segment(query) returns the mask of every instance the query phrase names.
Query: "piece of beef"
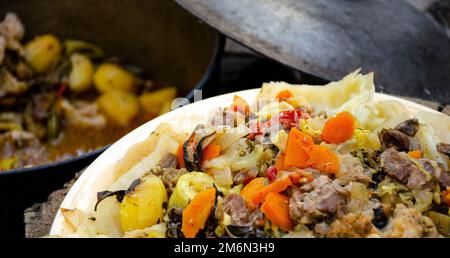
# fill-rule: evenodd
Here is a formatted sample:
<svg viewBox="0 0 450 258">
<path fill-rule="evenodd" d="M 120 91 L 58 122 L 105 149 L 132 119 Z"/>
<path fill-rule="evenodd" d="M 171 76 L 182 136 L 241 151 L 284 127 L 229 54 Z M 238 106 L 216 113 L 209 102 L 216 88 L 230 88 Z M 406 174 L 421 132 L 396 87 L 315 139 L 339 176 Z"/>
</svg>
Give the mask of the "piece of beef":
<svg viewBox="0 0 450 258">
<path fill-rule="evenodd" d="M 240 195 L 236 194 L 229 194 L 224 198 L 223 203 L 223 208 L 224 212 L 225 212 L 231 216 L 231 220 L 233 225 L 243 226 L 248 225 L 250 221 L 249 222 L 250 213 L 248 209 L 247 208 L 245 201 Z"/>
<path fill-rule="evenodd" d="M 15 13 L 7 13 L 4 19 L 0 24 L 0 35 L 1 35 L 5 38 L 8 43 L 12 41 L 20 41 L 24 35 L 25 31 L 25 29 L 22 23 L 18 17 Z"/>
<path fill-rule="evenodd" d="M 23 167 L 27 165 L 34 166 L 50 162 L 50 157 L 48 152 L 38 139 L 32 134 L 24 131 L 10 131 L 0 135 L 0 157 L 5 158 L 18 157 L 16 164 L 14 164 L 14 168 L 19 167 Z"/>
<path fill-rule="evenodd" d="M 75 101 L 72 103 L 65 99 L 59 102 L 59 106 L 62 110 L 62 112 L 67 119 L 68 123 L 72 126 L 85 129 L 100 130 L 106 127 L 107 123 L 106 117 L 100 113 L 99 109 L 96 103 L 92 103 L 85 101 Z"/>
<path fill-rule="evenodd" d="M 441 174 L 441 175 L 438 180 L 441 186 L 445 188 L 450 187 L 450 171 L 443 171 Z"/>
<path fill-rule="evenodd" d="M 159 165 L 161 168 L 166 169 L 175 169 L 177 166 L 178 161 L 176 156 L 170 153 L 169 153 L 166 155 L 160 160 Z"/>
<path fill-rule="evenodd" d="M 436 148 L 437 148 L 437 151 L 441 153 L 446 155 L 446 156 L 450 158 L 450 144 L 443 143 L 439 143 L 441 144 L 438 144 Z"/>
<path fill-rule="evenodd" d="M 210 125 L 215 126 L 224 126 L 233 128 L 245 124 L 245 116 L 239 112 L 233 112 L 232 110 L 228 109 L 218 109 L 212 113 L 208 120 Z"/>
<path fill-rule="evenodd" d="M 258 209 L 251 211 L 248 209 L 245 201 L 240 195 L 236 194 L 228 194 L 223 200 L 222 210 L 226 213 L 231 216 L 231 222 L 233 226 L 246 227 L 256 227 L 261 226 L 261 222 L 264 218 L 264 214 Z"/>
<path fill-rule="evenodd" d="M 290 201 L 290 215 L 293 220 L 299 223 L 308 224 L 313 222 L 317 219 L 322 218 L 329 214 L 335 213 L 338 209 L 340 207 L 345 204 L 348 191 L 338 184 L 338 182 L 332 180 L 326 176 L 321 176 L 319 177 L 303 187 L 299 190 L 293 192 Z M 301 190 L 312 190 L 308 192 L 302 192 Z"/>
<path fill-rule="evenodd" d="M 157 167 L 153 168 L 150 172 L 160 177 L 164 184 L 168 193 L 172 193 L 176 185 L 179 178 L 180 177 L 189 172 L 185 169 L 165 168 L 160 167 L 162 166 L 155 166 Z"/>
<path fill-rule="evenodd" d="M 395 148 L 390 148 L 385 151 L 380 155 L 382 165 L 387 174 L 392 177 L 406 184 L 407 184 L 408 188 L 413 189 L 420 188 L 427 183 L 427 179 L 425 175 L 408 157 L 406 153 L 397 151 Z"/>
<path fill-rule="evenodd" d="M 349 154 L 340 156 L 340 170 L 336 177 L 337 181 L 342 185 L 347 185 L 351 182 L 358 182 L 363 183 L 367 185 L 371 181 L 371 177 L 364 173 L 364 169 L 362 165 L 358 159 Z"/>
<path fill-rule="evenodd" d="M 424 170 L 431 174 L 434 179 L 439 182 L 440 185 L 444 188 L 449 187 L 450 185 L 450 172 L 444 170 L 443 166 L 439 165 L 440 164 L 435 161 L 426 159 L 418 159 L 419 163 L 420 163 Z M 434 188 L 434 184 L 433 186 L 429 188 Z"/>
<path fill-rule="evenodd" d="M 417 133 L 419 129 L 419 123 L 418 119 L 413 118 L 415 119 L 410 119 L 405 121 L 401 123 L 396 127 L 395 128 L 396 130 L 401 132 L 411 137 L 414 137 Z"/>
<path fill-rule="evenodd" d="M 418 140 L 400 131 L 393 129 L 384 129 L 379 133 L 379 137 L 382 144 L 383 149 L 388 149 L 393 147 L 400 151 L 410 151 L 419 150 L 420 148 L 420 144 Z"/>
<path fill-rule="evenodd" d="M 408 208 L 402 204 L 398 204 L 395 209 L 393 217 L 383 232 L 383 236 L 393 238 L 410 238 L 433 237 L 438 237 L 439 234 L 436 228 L 431 219 L 423 215 L 414 208 Z"/>
</svg>

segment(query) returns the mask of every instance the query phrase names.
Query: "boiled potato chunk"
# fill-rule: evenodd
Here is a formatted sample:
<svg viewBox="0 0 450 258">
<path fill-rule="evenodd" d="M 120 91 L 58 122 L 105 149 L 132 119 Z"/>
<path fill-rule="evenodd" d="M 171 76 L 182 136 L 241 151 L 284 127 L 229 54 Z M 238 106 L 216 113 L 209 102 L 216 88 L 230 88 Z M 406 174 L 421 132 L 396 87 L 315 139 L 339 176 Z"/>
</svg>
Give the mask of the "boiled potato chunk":
<svg viewBox="0 0 450 258">
<path fill-rule="evenodd" d="M 94 83 L 96 88 L 99 92 L 104 93 L 116 90 L 118 90 L 130 92 L 134 91 L 135 87 L 135 79 L 133 75 L 129 72 L 119 66 L 114 64 L 105 63 L 100 65 L 96 71 L 94 75 Z"/>
<path fill-rule="evenodd" d="M 144 229 L 155 225 L 163 215 L 164 210 L 163 208 L 163 204 L 167 199 L 167 193 L 164 185 L 161 179 L 152 174 L 148 174 L 140 179 L 140 183 L 127 193 L 121 204 L 120 213 L 120 222 L 124 231 L 130 231 L 138 229 Z"/>
<path fill-rule="evenodd" d="M 168 87 L 159 90 L 147 93 L 142 94 L 139 98 L 139 102 L 145 112 L 158 115 L 166 112 L 170 110 L 172 102 L 177 96 L 177 89 L 174 87 Z"/>
<path fill-rule="evenodd" d="M 169 200 L 168 207 L 170 209 L 175 207 L 180 208 L 185 208 L 194 197 L 198 193 L 213 187 L 214 185 L 214 179 L 210 176 L 204 173 L 200 172 L 190 172 L 192 173 L 185 174 L 179 178 L 176 186 Z"/>
<path fill-rule="evenodd" d="M 138 115 L 140 109 L 137 97 L 134 94 L 122 91 L 110 91 L 102 95 L 97 99 L 97 103 L 101 111 L 107 116 L 110 121 L 119 126 L 125 127 L 125 126 L 129 125 L 132 120 Z"/>
<path fill-rule="evenodd" d="M 76 53 L 71 55 L 70 60 L 71 60 L 72 68 L 71 72 L 69 76 L 69 86 L 72 91 L 77 92 L 82 92 L 88 90 L 92 84 L 92 80 L 94 72 L 94 68 L 92 63 L 90 59 L 84 55 Z"/>
<path fill-rule="evenodd" d="M 56 37 L 52 35 L 45 35 L 37 37 L 26 45 L 24 51 L 25 59 L 36 72 L 41 73 L 47 72 L 50 69 L 58 62 L 62 48 L 60 41 Z"/>
</svg>

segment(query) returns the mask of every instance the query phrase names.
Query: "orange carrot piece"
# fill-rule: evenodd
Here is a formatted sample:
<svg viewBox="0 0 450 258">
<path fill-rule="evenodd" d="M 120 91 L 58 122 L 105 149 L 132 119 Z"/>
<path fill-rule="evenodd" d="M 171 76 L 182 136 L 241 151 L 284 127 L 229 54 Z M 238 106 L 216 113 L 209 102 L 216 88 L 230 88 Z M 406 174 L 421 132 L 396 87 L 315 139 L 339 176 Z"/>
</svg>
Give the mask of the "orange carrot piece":
<svg viewBox="0 0 450 258">
<path fill-rule="evenodd" d="M 265 186 L 265 182 L 266 180 L 262 177 L 258 177 L 249 182 L 248 184 L 243 187 L 240 193 L 240 194 L 246 201 L 247 205 L 250 209 L 254 209 L 261 201 L 263 197 L 262 194 L 262 190 Z"/>
<path fill-rule="evenodd" d="M 221 149 L 219 145 L 214 144 L 210 144 L 206 146 L 206 147 L 203 151 L 202 162 L 206 161 L 211 160 L 219 156 L 220 154 Z"/>
<path fill-rule="evenodd" d="M 336 174 L 339 172 L 340 166 L 339 160 L 336 155 L 335 153 L 334 153 L 328 148 L 324 146 L 317 145 L 313 147 L 309 153 L 310 157 L 309 164 L 310 162 L 310 166 L 322 172 L 327 173 Z"/>
<path fill-rule="evenodd" d="M 235 96 L 233 102 L 232 106 L 232 110 L 236 112 L 240 112 L 244 114 L 248 114 L 250 110 L 248 103 L 241 97 L 237 96 Z"/>
<path fill-rule="evenodd" d="M 308 167 L 308 163 L 309 157 L 308 152 L 314 145 L 313 139 L 296 128 L 292 128 L 289 134 L 286 147 L 284 163 L 285 168 L 293 167 L 304 168 Z"/>
<path fill-rule="evenodd" d="M 442 199 L 445 204 L 449 207 L 450 207 L 450 187 L 447 187 L 445 191 L 442 192 Z"/>
<path fill-rule="evenodd" d="M 352 138 L 355 130 L 356 123 L 355 119 L 351 113 L 347 112 L 342 112 L 327 121 L 324 128 L 321 136 L 323 140 L 328 143 L 337 144 L 342 143 Z"/>
<path fill-rule="evenodd" d="M 294 95 L 288 90 L 284 90 L 280 92 L 279 92 L 276 97 L 277 99 L 282 100 L 287 100 L 294 97 Z"/>
<path fill-rule="evenodd" d="M 285 178 L 276 181 L 262 188 L 256 189 L 256 191 L 254 195 L 250 198 L 251 202 L 251 207 L 256 207 L 263 203 L 266 197 L 269 193 L 279 193 L 285 191 L 288 187 L 292 185 L 292 180 L 288 177 L 283 177 Z"/>
<path fill-rule="evenodd" d="M 289 206 L 289 197 L 283 195 L 278 193 L 269 193 L 266 198 L 266 199 L 261 208 L 261 210 L 272 223 L 276 225 L 281 229 L 285 231 L 289 230 L 293 227 L 293 223 L 290 217 Z"/>
<path fill-rule="evenodd" d="M 185 168 L 186 166 L 185 167 L 184 152 L 184 143 L 181 143 L 178 148 L 177 153 L 177 159 L 179 168 Z"/>
<path fill-rule="evenodd" d="M 291 178 L 292 183 L 296 185 L 309 183 L 313 181 L 314 179 L 311 173 L 301 170 L 299 171 L 294 173 L 290 175 L 290 180 Z"/>
<path fill-rule="evenodd" d="M 422 152 L 419 150 L 414 150 L 416 151 L 412 151 L 408 152 L 408 154 L 411 158 L 418 159 L 422 158 Z"/>
<path fill-rule="evenodd" d="M 263 195 L 265 197 L 270 193 L 279 193 L 285 191 L 288 187 L 292 185 L 292 181 L 291 181 L 290 177 L 287 176 L 282 179 L 275 181 L 272 183 L 266 186 L 262 189 Z"/>
<path fill-rule="evenodd" d="M 216 198 L 216 192 L 215 188 L 211 188 L 197 194 L 188 205 L 184 210 L 182 216 L 182 232 L 186 238 L 194 238 L 199 231 L 203 229 L 207 221 L 214 206 Z"/>
<path fill-rule="evenodd" d="M 285 167 L 285 154 L 281 153 L 276 160 L 274 165 L 277 170 L 280 171 L 284 169 Z"/>
</svg>

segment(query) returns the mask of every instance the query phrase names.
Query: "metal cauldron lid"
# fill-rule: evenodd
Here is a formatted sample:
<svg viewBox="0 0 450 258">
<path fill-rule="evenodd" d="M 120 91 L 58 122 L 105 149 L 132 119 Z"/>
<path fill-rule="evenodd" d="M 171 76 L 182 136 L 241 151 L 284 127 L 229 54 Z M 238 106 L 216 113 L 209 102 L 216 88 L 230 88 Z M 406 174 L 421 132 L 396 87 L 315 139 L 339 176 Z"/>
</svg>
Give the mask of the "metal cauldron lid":
<svg viewBox="0 0 450 258">
<path fill-rule="evenodd" d="M 427 99 L 450 104 L 450 39 L 431 19 L 405 1 L 377 0 L 279 0 L 275 1 L 271 0 L 175 0 L 183 7 L 229 37 L 262 54 L 295 68 L 328 80 L 335 80 L 360 67 L 364 72 L 375 71 L 377 86 L 387 93 Z"/>
</svg>

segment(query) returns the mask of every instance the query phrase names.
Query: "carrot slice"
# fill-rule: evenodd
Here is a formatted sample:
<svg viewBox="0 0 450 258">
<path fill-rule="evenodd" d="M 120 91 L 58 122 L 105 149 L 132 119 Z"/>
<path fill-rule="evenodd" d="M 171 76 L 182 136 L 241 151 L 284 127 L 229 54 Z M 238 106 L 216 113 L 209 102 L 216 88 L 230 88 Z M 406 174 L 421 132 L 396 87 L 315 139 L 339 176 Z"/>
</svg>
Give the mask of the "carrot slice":
<svg viewBox="0 0 450 258">
<path fill-rule="evenodd" d="M 177 152 L 177 159 L 179 168 L 186 168 L 184 157 L 184 145 L 183 143 L 179 145 Z"/>
<path fill-rule="evenodd" d="M 247 206 L 251 209 L 253 209 L 259 204 L 262 197 L 262 190 L 265 186 L 265 179 L 262 177 L 258 177 L 249 182 L 248 184 L 244 186 L 240 193 L 241 196 L 246 200 Z"/>
<path fill-rule="evenodd" d="M 242 97 L 236 96 L 235 95 L 232 106 L 232 110 L 236 112 L 240 112 L 244 114 L 248 114 L 250 109 L 248 104 Z"/>
<path fill-rule="evenodd" d="M 311 150 L 309 154 L 310 156 L 310 161 L 309 159 L 310 166 L 322 172 L 327 173 L 336 174 L 339 172 L 340 166 L 339 160 L 336 155 L 335 153 L 334 153 L 328 148 L 324 146 L 316 145 Z"/>
<path fill-rule="evenodd" d="M 283 100 L 287 100 L 294 97 L 294 95 L 288 90 L 284 90 L 280 92 L 279 92 L 276 97 L 278 99 Z"/>
<path fill-rule="evenodd" d="M 285 154 L 281 153 L 276 160 L 274 165 L 277 170 L 280 171 L 284 169 L 285 167 Z"/>
<path fill-rule="evenodd" d="M 261 210 L 272 223 L 276 225 L 283 230 L 286 231 L 290 230 L 293 226 L 293 222 L 290 218 L 289 205 L 289 197 L 283 195 L 278 193 L 269 193 L 266 198 L 266 199 L 261 208 Z"/>
<path fill-rule="evenodd" d="M 265 198 L 269 193 L 279 193 L 285 191 L 288 187 L 292 185 L 292 182 L 290 178 L 286 176 L 282 179 L 276 181 L 266 186 L 262 189 L 262 194 Z"/>
<path fill-rule="evenodd" d="M 313 139 L 296 128 L 292 128 L 289 134 L 286 147 L 284 163 L 284 167 L 287 168 L 292 167 L 305 168 L 309 166 L 308 159 L 309 161 L 309 157 L 308 153 L 314 145 Z"/>
<path fill-rule="evenodd" d="M 290 178 L 293 184 L 297 185 L 309 183 L 313 181 L 314 179 L 311 173 L 301 170 L 299 171 L 294 173 L 290 175 Z"/>
<path fill-rule="evenodd" d="M 422 156 L 422 152 L 419 150 L 414 150 L 416 151 L 412 151 L 408 152 L 408 155 L 412 158 L 416 159 L 420 159 Z"/>
<path fill-rule="evenodd" d="M 342 112 L 327 121 L 324 128 L 321 136 L 323 140 L 328 143 L 337 144 L 342 143 L 352 138 L 355 130 L 356 123 L 355 119 L 351 113 L 347 112 Z"/>
<path fill-rule="evenodd" d="M 206 147 L 203 151 L 202 162 L 206 161 L 211 160 L 219 156 L 220 154 L 220 146 L 215 144 L 210 144 L 206 146 Z"/>
<path fill-rule="evenodd" d="M 197 194 L 188 205 L 184 210 L 182 216 L 182 232 L 186 238 L 194 238 L 200 230 L 204 228 L 205 224 L 207 221 L 214 206 L 216 197 L 216 192 L 215 188 L 211 188 Z"/>
<path fill-rule="evenodd" d="M 442 192 L 442 199 L 445 204 L 449 207 L 450 207 L 450 187 L 447 187 L 445 191 Z"/>
</svg>

